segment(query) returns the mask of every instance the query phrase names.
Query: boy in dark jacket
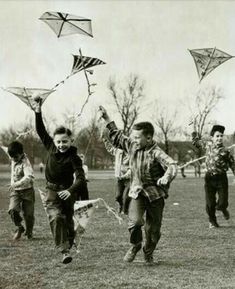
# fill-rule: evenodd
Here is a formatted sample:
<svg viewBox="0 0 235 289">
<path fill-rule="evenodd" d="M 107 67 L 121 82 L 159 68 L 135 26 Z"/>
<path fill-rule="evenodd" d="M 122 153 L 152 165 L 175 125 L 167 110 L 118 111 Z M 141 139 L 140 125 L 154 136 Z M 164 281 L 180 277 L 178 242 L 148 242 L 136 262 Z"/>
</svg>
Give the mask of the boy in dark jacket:
<svg viewBox="0 0 235 289">
<path fill-rule="evenodd" d="M 70 249 L 73 244 L 75 235 L 73 218 L 75 197 L 79 191 L 79 187 L 85 184 L 85 178 L 81 160 L 77 153 L 77 149 L 72 144 L 72 132 L 68 129 L 64 127 L 58 127 L 55 131 L 52 138 L 47 132 L 44 125 L 41 113 L 41 104 L 40 101 L 35 103 L 33 108 L 35 112 L 36 122 L 36 130 L 47 151 L 47 157 L 45 169 L 46 185 L 46 194 L 42 196 L 43 204 L 49 220 L 50 226 L 56 247 L 63 255 L 63 263 L 65 264 L 71 262 Z M 86 199 L 82 195 L 80 199 Z M 76 179 L 74 180 L 74 174 Z"/>
</svg>

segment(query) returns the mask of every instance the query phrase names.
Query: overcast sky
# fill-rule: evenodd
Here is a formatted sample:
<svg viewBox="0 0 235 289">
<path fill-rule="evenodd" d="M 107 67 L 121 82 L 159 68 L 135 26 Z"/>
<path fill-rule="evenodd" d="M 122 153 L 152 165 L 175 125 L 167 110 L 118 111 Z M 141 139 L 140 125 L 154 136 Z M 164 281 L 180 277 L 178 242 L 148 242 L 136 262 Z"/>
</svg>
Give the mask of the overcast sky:
<svg viewBox="0 0 235 289">
<path fill-rule="evenodd" d="M 95 88 L 95 93 L 86 107 L 80 120 L 85 125 L 98 105 L 102 104 L 108 108 L 111 101 L 107 88 L 107 83 L 110 76 L 114 76 L 121 81 L 131 73 L 137 73 L 145 82 L 146 90 L 146 100 L 149 104 L 159 97 L 164 105 L 169 106 L 172 110 L 176 107 L 179 111 L 181 117 L 188 117 L 187 112 L 179 101 L 194 93 L 197 89 L 212 85 L 223 88 L 226 99 L 220 102 L 213 117 L 217 122 L 226 126 L 226 133 L 234 133 L 235 119 L 234 115 L 235 101 L 235 59 L 233 58 L 220 66 L 210 74 L 199 84 L 198 77 L 194 63 L 188 49 L 215 47 L 235 56 L 235 2 L 229 1 L 98 1 L 18 1 L 0 1 L 0 41 L 1 45 L 0 62 L 0 87 L 19 86 L 43 88 L 51 88 L 70 73 L 72 65 L 72 54 L 79 54 L 79 48 L 82 48 L 83 55 L 97 57 L 103 60 L 108 64 L 95 67 L 91 80 L 98 84 Z M 87 95 L 86 83 L 83 72 L 73 76 L 59 87 L 57 91 L 49 96 L 43 106 L 44 114 L 49 117 L 54 116 L 62 123 L 63 119 L 63 113 L 67 111 L 79 111 Z M 55 11 L 66 12 L 92 19 L 92 23 L 94 38 L 87 37 L 79 34 L 58 38 L 46 24 L 38 19 L 45 11 Z M 0 129 L 16 124 L 33 115 L 29 108 L 16 97 L 2 90 L 0 96 Z M 151 106 L 143 112 L 140 118 L 150 120 Z"/>
</svg>

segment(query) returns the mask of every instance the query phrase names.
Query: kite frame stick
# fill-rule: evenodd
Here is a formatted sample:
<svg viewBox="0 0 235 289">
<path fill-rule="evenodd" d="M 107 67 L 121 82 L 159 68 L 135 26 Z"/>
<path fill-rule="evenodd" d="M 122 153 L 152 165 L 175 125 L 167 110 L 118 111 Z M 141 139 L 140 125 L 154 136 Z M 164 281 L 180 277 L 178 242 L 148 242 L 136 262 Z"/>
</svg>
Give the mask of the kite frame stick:
<svg viewBox="0 0 235 289">
<path fill-rule="evenodd" d="M 188 162 L 181 166 L 179 166 L 179 170 L 180 169 L 187 167 L 189 165 L 198 161 L 206 158 L 206 156 L 203 156 L 201 157 Z M 227 148 L 230 149 L 230 148 L 235 147 L 235 144 L 232 145 Z"/>
<path fill-rule="evenodd" d="M 23 89 L 25 92 L 27 99 L 28 104 L 31 109 L 33 110 L 33 108 L 29 100 L 29 95 L 28 95 L 25 87 L 23 87 Z"/>
<path fill-rule="evenodd" d="M 205 68 L 204 73 L 206 71 L 211 61 L 211 57 L 212 58 L 216 48 L 215 46 L 211 54 L 208 62 L 206 67 Z M 200 84 L 201 80 L 205 77 L 203 76 L 202 75 L 199 81 Z"/>
</svg>

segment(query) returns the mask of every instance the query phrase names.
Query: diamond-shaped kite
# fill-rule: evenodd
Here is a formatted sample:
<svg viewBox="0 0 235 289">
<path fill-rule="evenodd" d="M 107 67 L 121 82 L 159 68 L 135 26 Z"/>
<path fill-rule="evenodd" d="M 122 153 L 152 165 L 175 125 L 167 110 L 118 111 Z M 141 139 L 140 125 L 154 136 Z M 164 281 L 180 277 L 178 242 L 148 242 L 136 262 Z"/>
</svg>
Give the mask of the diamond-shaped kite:
<svg viewBox="0 0 235 289">
<path fill-rule="evenodd" d="M 216 48 L 204 48 L 202 49 L 197 49 L 189 50 L 189 51 L 193 58 L 195 63 L 200 81 L 217 67 L 226 61 L 234 57 Z"/>
</svg>

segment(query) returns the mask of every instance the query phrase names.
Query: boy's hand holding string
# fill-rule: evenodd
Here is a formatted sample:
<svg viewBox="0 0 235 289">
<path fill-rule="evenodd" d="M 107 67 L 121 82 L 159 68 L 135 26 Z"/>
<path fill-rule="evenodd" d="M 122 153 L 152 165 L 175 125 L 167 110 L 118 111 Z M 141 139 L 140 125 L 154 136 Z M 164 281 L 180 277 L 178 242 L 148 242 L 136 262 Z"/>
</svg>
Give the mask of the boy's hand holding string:
<svg viewBox="0 0 235 289">
<path fill-rule="evenodd" d="M 61 191 L 57 193 L 59 197 L 63 200 L 67 200 L 71 195 L 71 194 L 68 190 L 64 190 L 62 191 Z"/>
</svg>

